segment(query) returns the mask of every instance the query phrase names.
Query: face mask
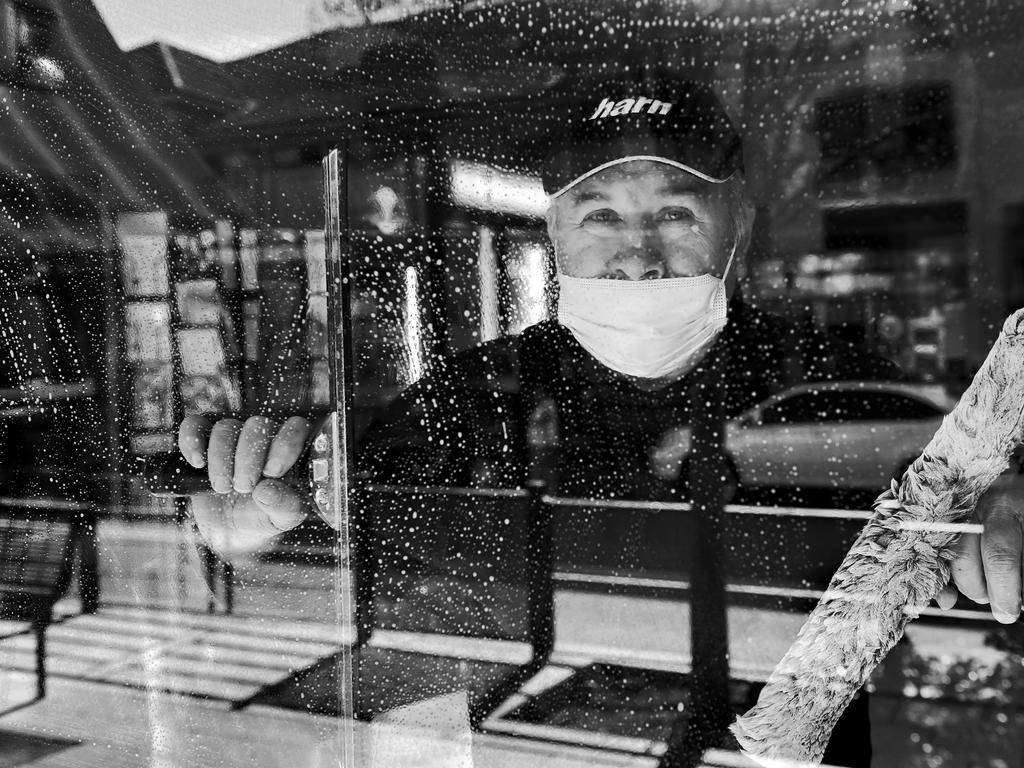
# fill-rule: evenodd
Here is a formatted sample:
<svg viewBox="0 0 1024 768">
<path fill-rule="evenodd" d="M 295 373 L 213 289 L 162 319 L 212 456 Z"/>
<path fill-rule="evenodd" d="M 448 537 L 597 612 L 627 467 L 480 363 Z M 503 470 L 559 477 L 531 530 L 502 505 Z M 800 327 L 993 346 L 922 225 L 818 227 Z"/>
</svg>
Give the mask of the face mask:
<svg viewBox="0 0 1024 768">
<path fill-rule="evenodd" d="M 692 277 L 655 279 L 638 281 L 571 277 L 559 274 L 558 322 L 570 330 L 579 343 L 604 366 L 627 375 L 651 379 L 680 376 L 691 370 L 725 326 L 727 310 L 725 283 L 735 252 L 735 245 L 721 279 L 709 274 Z"/>
</svg>

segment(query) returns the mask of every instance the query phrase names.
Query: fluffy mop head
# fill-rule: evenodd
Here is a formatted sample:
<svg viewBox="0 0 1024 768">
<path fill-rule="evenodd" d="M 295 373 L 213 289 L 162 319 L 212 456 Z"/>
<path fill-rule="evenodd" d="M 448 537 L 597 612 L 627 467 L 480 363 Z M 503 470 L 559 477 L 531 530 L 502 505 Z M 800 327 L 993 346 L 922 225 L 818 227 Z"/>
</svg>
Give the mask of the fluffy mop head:
<svg viewBox="0 0 1024 768">
<path fill-rule="evenodd" d="M 857 539 L 792 646 L 775 669 L 753 709 L 738 719 L 731 729 L 747 755 L 765 766 L 818 766 L 837 720 L 878 664 L 902 636 L 906 626 L 948 581 L 953 546 L 958 538 L 958 525 L 968 521 L 979 498 L 1008 466 L 1009 457 L 1024 438 L 1024 309 L 1007 318 L 1002 333 L 969 387 L 922 454 L 897 483 L 875 501 L 874 514 Z"/>
</svg>

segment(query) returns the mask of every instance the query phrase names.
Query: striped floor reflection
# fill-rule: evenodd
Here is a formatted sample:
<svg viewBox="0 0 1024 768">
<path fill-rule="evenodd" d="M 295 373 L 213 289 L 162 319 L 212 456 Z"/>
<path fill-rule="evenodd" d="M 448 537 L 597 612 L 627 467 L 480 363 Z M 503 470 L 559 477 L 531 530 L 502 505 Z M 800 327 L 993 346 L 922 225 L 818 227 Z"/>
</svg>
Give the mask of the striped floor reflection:
<svg viewBox="0 0 1024 768">
<path fill-rule="evenodd" d="M 345 629 L 336 626 L 248 616 L 232 616 L 174 612 L 133 607 L 102 607 L 97 614 L 66 616 L 47 629 L 47 676 L 60 677 L 182 694 L 230 702 L 243 701 L 264 688 L 338 651 L 347 641 Z M 34 672 L 35 638 L 25 632 L 0 640 L 0 678 L 5 671 Z M 17 631 L 25 626 L 10 622 L 0 622 L 0 635 Z"/>
</svg>

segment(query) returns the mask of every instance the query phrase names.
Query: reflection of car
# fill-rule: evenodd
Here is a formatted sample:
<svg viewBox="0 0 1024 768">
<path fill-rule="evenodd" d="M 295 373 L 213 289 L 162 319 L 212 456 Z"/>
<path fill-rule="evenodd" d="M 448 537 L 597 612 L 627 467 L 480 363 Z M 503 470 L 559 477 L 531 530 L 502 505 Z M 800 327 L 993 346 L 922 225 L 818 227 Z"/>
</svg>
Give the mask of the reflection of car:
<svg viewBox="0 0 1024 768">
<path fill-rule="evenodd" d="M 739 484 L 744 487 L 849 488 L 883 490 L 895 473 L 903 470 L 923 449 L 956 402 L 939 388 L 892 382 L 871 382 L 852 381 L 800 385 L 783 391 L 727 423 L 725 441 L 727 453 Z M 689 429 L 681 429 L 665 441 L 653 457 L 657 470 L 666 477 L 679 471 L 689 447 Z"/>
</svg>

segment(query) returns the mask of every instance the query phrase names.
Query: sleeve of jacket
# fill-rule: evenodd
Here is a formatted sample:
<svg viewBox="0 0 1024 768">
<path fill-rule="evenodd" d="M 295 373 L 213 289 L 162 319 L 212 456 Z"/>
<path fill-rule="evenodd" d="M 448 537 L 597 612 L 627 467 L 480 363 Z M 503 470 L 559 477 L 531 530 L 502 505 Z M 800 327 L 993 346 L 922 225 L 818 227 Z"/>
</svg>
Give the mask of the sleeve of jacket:
<svg viewBox="0 0 1024 768">
<path fill-rule="evenodd" d="M 521 452 L 519 445 L 518 380 L 516 373 L 516 346 L 514 340 L 501 340 L 437 362 L 430 375 L 411 386 L 375 417 L 357 443 L 354 453 L 356 469 L 361 477 L 379 483 L 416 485 L 463 486 L 476 485 L 484 477 L 490 485 L 516 485 L 515 459 Z"/>
</svg>

